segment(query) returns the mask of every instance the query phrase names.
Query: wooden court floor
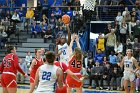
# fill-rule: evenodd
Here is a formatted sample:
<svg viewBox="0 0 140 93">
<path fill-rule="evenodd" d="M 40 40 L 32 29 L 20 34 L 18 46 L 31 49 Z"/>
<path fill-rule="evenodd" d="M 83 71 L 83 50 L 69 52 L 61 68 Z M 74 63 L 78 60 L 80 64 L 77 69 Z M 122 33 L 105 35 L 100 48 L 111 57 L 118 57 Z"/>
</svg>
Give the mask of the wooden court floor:
<svg viewBox="0 0 140 93">
<path fill-rule="evenodd" d="M 101 90 L 88 89 L 83 89 L 83 93 L 123 93 L 125 92 L 113 91 L 109 91 L 103 90 L 99 91 Z M 27 93 L 29 90 L 29 85 L 18 85 L 18 89 L 17 93 Z M 0 88 L 0 93 L 4 93 L 2 91 L 1 85 Z"/>
</svg>

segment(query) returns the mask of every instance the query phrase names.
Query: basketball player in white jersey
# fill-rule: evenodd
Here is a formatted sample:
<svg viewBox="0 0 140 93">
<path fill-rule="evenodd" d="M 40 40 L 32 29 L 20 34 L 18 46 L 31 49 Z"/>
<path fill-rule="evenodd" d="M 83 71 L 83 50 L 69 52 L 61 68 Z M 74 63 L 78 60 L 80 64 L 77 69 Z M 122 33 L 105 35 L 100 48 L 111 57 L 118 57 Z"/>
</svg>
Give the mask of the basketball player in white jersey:
<svg viewBox="0 0 140 93">
<path fill-rule="evenodd" d="M 64 35 L 63 35 L 59 38 L 62 38 L 60 40 L 60 44 L 56 46 L 56 53 L 59 58 L 59 62 L 63 62 L 68 66 L 69 55 L 69 51 L 67 50 L 69 50 L 69 46 L 71 39 L 71 33 L 69 28 L 69 24 L 66 24 L 67 31 L 68 35 L 68 40 L 66 40 L 66 36 Z"/>
<path fill-rule="evenodd" d="M 58 67 L 54 65 L 55 58 L 55 54 L 52 52 L 47 52 L 45 56 L 46 56 L 46 61 L 44 65 L 40 66 L 36 73 L 35 81 L 35 85 L 39 85 L 38 86 L 35 92 L 36 93 L 55 93 L 55 87 L 57 83 L 59 87 L 62 88 L 63 86 L 63 74 L 62 70 Z M 34 87 L 35 89 L 35 86 Z"/>
<path fill-rule="evenodd" d="M 121 63 L 119 64 L 118 65 L 122 67 L 123 65 L 124 67 L 124 85 L 125 93 L 135 93 L 135 78 L 134 67 L 138 68 L 138 63 L 136 59 L 131 55 L 133 55 L 133 51 L 131 49 L 127 49 L 126 54 L 127 55 L 123 58 Z M 130 82 L 130 92 L 128 88 L 128 83 Z"/>
</svg>

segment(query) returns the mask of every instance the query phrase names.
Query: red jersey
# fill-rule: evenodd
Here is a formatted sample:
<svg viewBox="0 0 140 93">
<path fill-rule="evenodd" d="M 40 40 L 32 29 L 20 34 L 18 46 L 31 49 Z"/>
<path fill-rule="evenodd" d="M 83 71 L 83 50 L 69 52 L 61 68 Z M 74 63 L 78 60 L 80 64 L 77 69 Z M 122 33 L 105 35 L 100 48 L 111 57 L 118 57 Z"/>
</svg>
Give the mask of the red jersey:
<svg viewBox="0 0 140 93">
<path fill-rule="evenodd" d="M 67 69 L 68 71 L 68 68 L 66 64 L 62 62 L 55 61 L 54 64 L 59 67 L 64 71 L 62 72 L 66 72 Z"/>
<path fill-rule="evenodd" d="M 36 63 L 32 69 L 31 72 L 36 73 L 37 69 L 42 65 L 43 65 L 43 59 L 41 57 L 41 60 L 36 59 L 38 58 L 33 58 L 36 60 Z"/>
<path fill-rule="evenodd" d="M 12 53 L 8 54 L 4 57 L 1 65 L 0 70 L 2 73 L 7 72 L 5 73 L 9 72 L 14 73 L 16 76 L 17 72 L 18 71 L 24 75 L 26 74 L 23 72 L 23 71 L 20 67 L 18 61 L 18 56 Z"/>
<path fill-rule="evenodd" d="M 80 72 L 82 68 L 82 62 L 81 61 L 77 61 L 75 58 L 75 56 L 71 56 L 73 57 L 69 60 L 69 64 L 68 68 L 74 73 L 80 73 Z"/>
<path fill-rule="evenodd" d="M 33 58 L 36 60 L 36 64 L 34 66 L 31 70 L 30 77 L 30 83 L 34 83 L 34 81 L 37 69 L 42 65 L 43 65 L 43 59 L 41 57 L 41 60 L 38 60 L 37 58 Z"/>
</svg>

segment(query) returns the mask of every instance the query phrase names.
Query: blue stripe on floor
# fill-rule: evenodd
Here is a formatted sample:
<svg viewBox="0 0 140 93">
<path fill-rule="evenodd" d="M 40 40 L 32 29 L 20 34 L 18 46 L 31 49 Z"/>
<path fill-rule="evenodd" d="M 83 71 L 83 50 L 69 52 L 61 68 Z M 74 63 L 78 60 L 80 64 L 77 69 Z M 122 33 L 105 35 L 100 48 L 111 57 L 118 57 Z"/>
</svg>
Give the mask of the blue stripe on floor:
<svg viewBox="0 0 140 93">
<path fill-rule="evenodd" d="M 108 92 L 104 91 L 100 91 L 90 90 L 86 90 L 82 93 L 121 93 L 119 92 L 110 92 L 106 91 Z"/>
<path fill-rule="evenodd" d="M 111 92 L 107 91 L 101 91 L 89 90 L 84 90 L 83 93 L 119 93 L 121 92 L 117 92 L 109 91 Z M 26 89 L 24 90 L 31 88 L 28 86 L 18 86 L 18 89 Z M 0 87 L 1 87 L 1 86 L 0 85 Z"/>
</svg>

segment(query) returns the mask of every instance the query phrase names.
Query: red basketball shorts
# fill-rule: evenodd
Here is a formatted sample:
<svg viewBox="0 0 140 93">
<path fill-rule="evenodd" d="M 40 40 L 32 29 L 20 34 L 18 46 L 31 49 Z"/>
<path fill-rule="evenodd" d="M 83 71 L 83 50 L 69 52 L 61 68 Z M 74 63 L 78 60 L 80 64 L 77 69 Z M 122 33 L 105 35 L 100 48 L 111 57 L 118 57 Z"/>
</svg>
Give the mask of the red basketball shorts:
<svg viewBox="0 0 140 93">
<path fill-rule="evenodd" d="M 1 83 L 2 87 L 11 88 L 16 88 L 17 86 L 16 79 L 16 75 L 14 73 L 10 74 L 6 73 L 3 73 L 1 77 Z M 9 73 L 10 73 L 10 72 L 9 71 Z"/>
<path fill-rule="evenodd" d="M 34 83 L 35 81 L 35 73 L 31 73 L 30 76 L 30 83 Z"/>
<path fill-rule="evenodd" d="M 69 75 L 67 75 L 66 79 L 66 83 L 67 87 L 76 88 L 80 88 L 82 86 L 82 82 L 79 82 L 74 79 Z M 80 74 L 78 75 L 76 75 L 79 79 L 83 76 Z"/>
<path fill-rule="evenodd" d="M 67 93 L 67 87 L 65 86 L 61 87 L 63 88 L 58 88 L 57 86 L 56 93 Z"/>
</svg>

